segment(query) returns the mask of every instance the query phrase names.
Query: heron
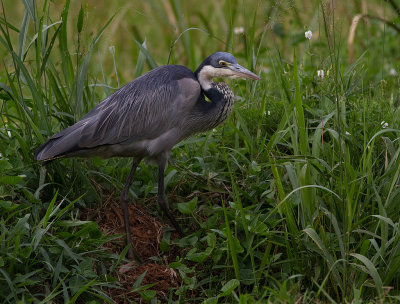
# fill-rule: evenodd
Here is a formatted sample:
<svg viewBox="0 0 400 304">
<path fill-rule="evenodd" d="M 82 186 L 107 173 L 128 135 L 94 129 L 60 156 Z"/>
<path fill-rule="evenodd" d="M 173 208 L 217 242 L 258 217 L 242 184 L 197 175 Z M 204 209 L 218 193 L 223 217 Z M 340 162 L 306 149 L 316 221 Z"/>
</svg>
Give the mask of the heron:
<svg viewBox="0 0 400 304">
<path fill-rule="evenodd" d="M 213 82 L 213 78 L 244 78 L 260 80 L 259 76 L 240 65 L 232 54 L 224 52 L 216 52 L 206 58 L 194 72 L 183 65 L 164 65 L 151 70 L 120 88 L 102 101 L 73 125 L 52 136 L 48 141 L 38 147 L 34 153 L 35 158 L 45 164 L 55 159 L 70 157 L 100 157 L 104 158 L 119 157 L 132 157 L 132 165 L 126 182 L 120 194 L 120 204 L 122 209 L 127 243 L 129 245 L 128 258 L 132 259 L 136 255 L 133 250 L 128 209 L 129 191 L 135 171 L 142 160 L 147 159 L 158 164 L 158 204 L 179 234 L 183 237 L 183 232 L 172 213 L 168 209 L 164 196 L 164 175 L 171 149 L 178 143 L 191 135 L 213 129 L 227 119 L 233 108 L 234 96 L 232 91 L 225 82 Z"/>
</svg>

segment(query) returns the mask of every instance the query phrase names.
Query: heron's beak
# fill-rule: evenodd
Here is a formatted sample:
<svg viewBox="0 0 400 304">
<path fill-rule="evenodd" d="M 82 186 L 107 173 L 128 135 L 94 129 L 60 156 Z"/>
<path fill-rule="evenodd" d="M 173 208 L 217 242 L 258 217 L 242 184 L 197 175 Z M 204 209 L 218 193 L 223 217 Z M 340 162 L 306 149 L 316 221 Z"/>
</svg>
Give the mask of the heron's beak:
<svg viewBox="0 0 400 304">
<path fill-rule="evenodd" d="M 229 65 L 229 67 L 234 73 L 234 77 L 243 78 L 245 78 L 257 80 L 261 80 L 261 78 L 257 75 L 248 70 L 242 66 L 238 64 L 233 64 Z"/>
</svg>

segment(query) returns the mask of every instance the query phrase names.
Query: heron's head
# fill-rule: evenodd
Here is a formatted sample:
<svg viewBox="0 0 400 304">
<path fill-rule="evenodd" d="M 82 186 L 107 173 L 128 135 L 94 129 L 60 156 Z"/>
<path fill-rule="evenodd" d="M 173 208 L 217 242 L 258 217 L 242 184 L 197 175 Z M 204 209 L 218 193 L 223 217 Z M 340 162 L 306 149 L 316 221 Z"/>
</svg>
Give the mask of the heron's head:
<svg viewBox="0 0 400 304">
<path fill-rule="evenodd" d="M 195 72 L 196 75 L 203 89 L 204 90 L 208 90 L 211 86 L 212 79 L 216 77 L 223 78 L 246 78 L 251 79 L 260 80 L 261 78 L 255 74 L 238 64 L 234 56 L 229 53 L 223 52 L 216 52 L 205 59 Z"/>
</svg>

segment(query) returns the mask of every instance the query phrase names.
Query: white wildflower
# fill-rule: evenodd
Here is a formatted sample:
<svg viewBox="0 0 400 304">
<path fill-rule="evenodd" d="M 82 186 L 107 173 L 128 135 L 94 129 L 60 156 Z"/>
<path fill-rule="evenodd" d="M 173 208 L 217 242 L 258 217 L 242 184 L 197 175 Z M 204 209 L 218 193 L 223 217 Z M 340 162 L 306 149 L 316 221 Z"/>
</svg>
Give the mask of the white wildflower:
<svg viewBox="0 0 400 304">
<path fill-rule="evenodd" d="M 267 113 L 270 117 L 271 113 L 269 110 Z"/>
<path fill-rule="evenodd" d="M 323 70 L 318 70 L 317 72 L 317 76 L 323 78 L 324 78 L 325 75 Z"/>
<path fill-rule="evenodd" d="M 384 128 L 384 129 L 388 127 L 389 126 L 387 122 L 383 121 L 381 123 L 382 128 Z"/>
<path fill-rule="evenodd" d="M 11 138 L 11 134 L 10 130 L 7 130 L 7 134 L 9 138 Z M 8 127 L 6 123 L 5 126 L 6 130 Z"/>
<path fill-rule="evenodd" d="M 397 71 L 393 68 L 392 67 L 389 71 L 389 74 L 392 76 L 396 76 L 397 75 Z"/>
<path fill-rule="evenodd" d="M 305 37 L 310 40 L 312 37 L 312 32 L 313 31 L 309 30 L 305 32 Z"/>
<path fill-rule="evenodd" d="M 234 30 L 234 34 L 236 35 L 243 34 L 244 32 L 244 27 L 242 26 L 238 27 L 235 27 Z"/>
<path fill-rule="evenodd" d="M 347 131 L 344 133 L 349 136 L 352 134 Z"/>
</svg>

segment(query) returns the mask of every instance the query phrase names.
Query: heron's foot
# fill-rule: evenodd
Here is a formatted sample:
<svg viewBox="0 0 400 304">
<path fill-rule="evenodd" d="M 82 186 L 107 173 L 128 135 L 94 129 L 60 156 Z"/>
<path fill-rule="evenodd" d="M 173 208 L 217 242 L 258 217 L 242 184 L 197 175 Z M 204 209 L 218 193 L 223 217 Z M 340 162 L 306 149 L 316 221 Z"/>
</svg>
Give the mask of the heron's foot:
<svg viewBox="0 0 400 304">
<path fill-rule="evenodd" d="M 133 248 L 133 244 L 131 243 L 129 244 L 130 246 L 128 250 L 127 256 L 129 260 L 131 260 L 135 259 L 135 254 Z"/>
<path fill-rule="evenodd" d="M 171 214 L 170 213 L 171 217 L 168 215 L 167 215 L 175 229 L 178 233 L 181 236 L 179 237 L 183 237 L 185 236 L 180 226 L 176 221 L 173 215 Z"/>
<path fill-rule="evenodd" d="M 130 260 L 134 260 L 140 264 L 142 263 L 141 259 L 139 257 L 136 253 L 133 248 L 133 243 L 128 244 L 130 245 L 129 250 L 128 248 L 127 258 Z"/>
<path fill-rule="evenodd" d="M 163 196 L 158 196 L 158 202 L 161 208 L 168 218 L 173 226 L 174 226 L 175 230 L 179 233 L 180 237 L 184 237 L 184 235 L 183 231 L 180 226 L 177 222 L 175 218 L 168 208 L 165 201 Z"/>
</svg>

